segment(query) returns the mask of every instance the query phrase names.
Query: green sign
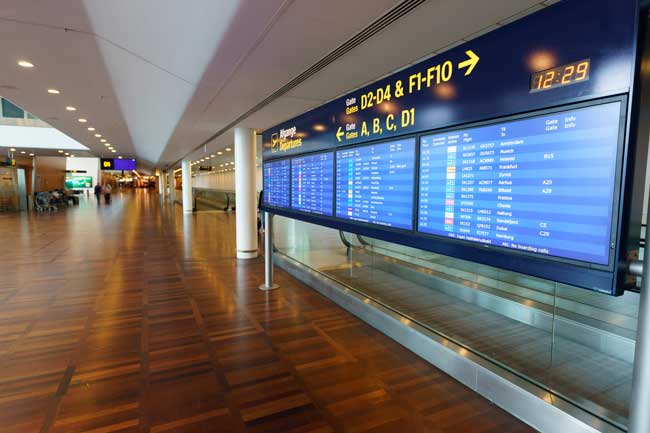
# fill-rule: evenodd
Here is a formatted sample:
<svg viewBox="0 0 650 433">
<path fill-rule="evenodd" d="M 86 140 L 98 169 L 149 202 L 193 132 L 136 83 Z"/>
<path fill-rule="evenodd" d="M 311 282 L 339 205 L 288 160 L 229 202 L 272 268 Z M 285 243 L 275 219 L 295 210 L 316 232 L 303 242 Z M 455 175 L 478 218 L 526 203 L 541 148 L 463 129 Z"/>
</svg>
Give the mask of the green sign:
<svg viewBox="0 0 650 433">
<path fill-rule="evenodd" d="M 93 180 L 91 176 L 74 176 L 66 178 L 65 185 L 66 189 L 74 189 L 93 188 Z"/>
</svg>

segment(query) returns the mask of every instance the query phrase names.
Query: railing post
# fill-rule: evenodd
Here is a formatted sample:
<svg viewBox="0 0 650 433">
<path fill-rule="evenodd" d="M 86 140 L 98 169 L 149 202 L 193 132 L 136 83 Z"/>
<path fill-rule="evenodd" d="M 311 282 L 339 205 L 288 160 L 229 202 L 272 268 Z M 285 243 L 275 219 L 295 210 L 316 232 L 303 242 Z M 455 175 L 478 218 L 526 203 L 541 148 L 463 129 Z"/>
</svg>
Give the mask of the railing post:
<svg viewBox="0 0 650 433">
<path fill-rule="evenodd" d="M 273 228 L 272 224 L 273 218 L 273 214 L 265 211 L 264 214 L 265 221 L 264 240 L 264 253 L 265 275 L 265 283 L 259 286 L 259 289 L 267 291 L 279 288 L 279 285 L 273 283 Z"/>
<path fill-rule="evenodd" d="M 637 262 L 629 271 L 636 274 L 642 271 L 642 278 L 636 340 L 634 367 L 630 405 L 629 433 L 645 433 L 650 432 L 650 320 L 650 251 L 644 247 L 644 256 L 642 270 Z"/>
</svg>

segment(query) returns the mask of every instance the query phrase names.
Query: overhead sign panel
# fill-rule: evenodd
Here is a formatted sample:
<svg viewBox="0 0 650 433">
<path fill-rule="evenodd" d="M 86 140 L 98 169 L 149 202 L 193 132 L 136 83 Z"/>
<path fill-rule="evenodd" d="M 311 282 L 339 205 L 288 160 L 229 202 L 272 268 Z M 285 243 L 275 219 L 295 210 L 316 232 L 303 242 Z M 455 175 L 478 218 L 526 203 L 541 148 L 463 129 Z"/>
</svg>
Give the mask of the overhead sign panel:
<svg viewBox="0 0 650 433">
<path fill-rule="evenodd" d="M 264 159 L 274 158 L 451 126 L 615 94 L 628 92 L 633 74 L 635 47 L 635 17 L 636 2 L 629 0 L 614 2 L 606 0 L 572 0 L 559 3 L 431 58 L 263 132 Z"/>
</svg>

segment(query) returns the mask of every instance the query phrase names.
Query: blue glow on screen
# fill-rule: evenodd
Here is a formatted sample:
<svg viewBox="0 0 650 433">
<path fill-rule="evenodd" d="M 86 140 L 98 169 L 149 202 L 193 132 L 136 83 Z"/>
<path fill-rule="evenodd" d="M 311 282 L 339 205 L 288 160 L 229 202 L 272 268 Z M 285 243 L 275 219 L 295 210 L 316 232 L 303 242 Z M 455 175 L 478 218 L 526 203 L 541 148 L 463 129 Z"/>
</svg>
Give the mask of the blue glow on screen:
<svg viewBox="0 0 650 433">
<path fill-rule="evenodd" d="M 271 206 L 289 208 L 290 194 L 290 160 L 286 159 L 277 161 L 267 162 L 263 164 L 263 204 Z"/>
<path fill-rule="evenodd" d="M 292 178 L 291 207 L 296 210 L 321 215 L 326 215 L 331 216 L 333 212 L 333 168 L 334 164 L 333 159 L 333 152 L 319 154 L 295 158 L 292 159 Z"/>
<path fill-rule="evenodd" d="M 344 219 L 403 229 L 412 229 L 414 185 L 415 147 L 415 137 L 336 151 L 336 216 Z"/>
<path fill-rule="evenodd" d="M 528 252 L 604 265 L 609 263 L 621 105 L 620 101 L 486 126 L 429 135 L 421 138 L 420 153 L 418 217 L 418 231 L 425 233 Z"/>
</svg>

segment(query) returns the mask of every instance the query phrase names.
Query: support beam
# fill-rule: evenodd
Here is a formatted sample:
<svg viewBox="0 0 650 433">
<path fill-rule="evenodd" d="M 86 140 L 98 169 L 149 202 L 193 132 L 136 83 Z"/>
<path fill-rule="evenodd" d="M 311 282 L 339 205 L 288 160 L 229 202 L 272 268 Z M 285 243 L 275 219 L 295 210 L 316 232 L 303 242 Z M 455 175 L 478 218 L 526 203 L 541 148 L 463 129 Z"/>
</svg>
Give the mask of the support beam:
<svg viewBox="0 0 650 433">
<path fill-rule="evenodd" d="M 193 203 L 192 184 L 191 169 L 191 165 L 189 160 L 182 160 L 182 193 L 183 213 L 193 213 Z"/>
<path fill-rule="evenodd" d="M 250 128 L 235 128 L 234 146 L 235 154 L 235 184 L 236 218 L 236 237 L 237 259 L 252 259 L 258 256 L 257 222 L 256 177 L 255 163 L 256 153 L 256 139 L 255 132 Z"/>
</svg>

